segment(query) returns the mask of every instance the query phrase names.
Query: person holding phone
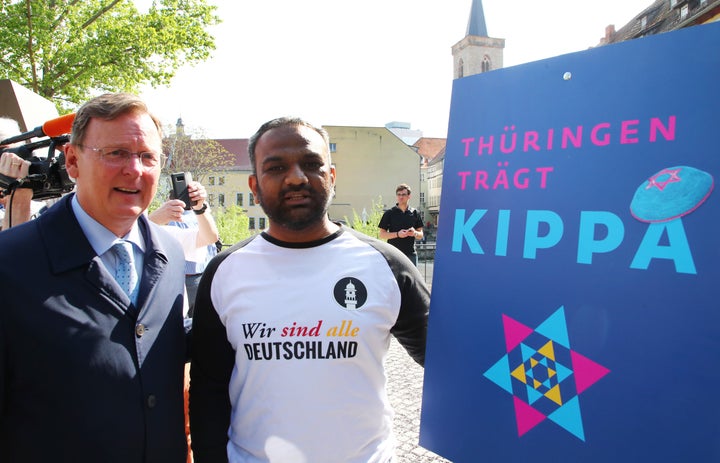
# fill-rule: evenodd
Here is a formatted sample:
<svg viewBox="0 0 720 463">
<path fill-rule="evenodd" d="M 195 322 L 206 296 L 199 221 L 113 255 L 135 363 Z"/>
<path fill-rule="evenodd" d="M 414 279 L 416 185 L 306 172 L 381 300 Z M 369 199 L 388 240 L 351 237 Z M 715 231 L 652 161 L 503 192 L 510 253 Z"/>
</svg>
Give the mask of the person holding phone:
<svg viewBox="0 0 720 463">
<path fill-rule="evenodd" d="M 194 306 L 195 297 L 201 276 L 207 263 L 217 252 L 215 244 L 219 238 L 219 233 L 207 201 L 207 192 L 205 188 L 200 182 L 192 181 L 190 176 L 190 183 L 181 182 L 185 187 L 181 195 L 176 191 L 171 191 L 170 196 L 187 198 L 187 202 L 180 199 L 169 199 L 147 216 L 151 221 L 159 225 L 166 225 L 165 229 L 173 235 L 181 244 L 185 253 L 185 282 L 189 306 L 187 316 L 192 317 Z"/>
<path fill-rule="evenodd" d="M 418 260 L 415 245 L 416 240 L 421 240 L 423 237 L 423 222 L 418 210 L 409 206 L 411 191 L 409 185 L 403 183 L 396 187 L 396 193 L 397 201 L 396 205 L 389 210 L 385 211 L 379 223 L 379 237 L 399 249 L 417 266 Z"/>
</svg>

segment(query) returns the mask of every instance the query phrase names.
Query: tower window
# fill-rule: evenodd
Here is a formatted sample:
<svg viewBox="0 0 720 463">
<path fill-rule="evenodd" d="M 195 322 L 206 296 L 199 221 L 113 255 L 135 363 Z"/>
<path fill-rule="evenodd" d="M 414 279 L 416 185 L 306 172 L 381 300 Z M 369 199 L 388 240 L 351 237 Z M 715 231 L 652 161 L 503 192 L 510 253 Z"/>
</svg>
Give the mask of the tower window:
<svg viewBox="0 0 720 463">
<path fill-rule="evenodd" d="M 484 56 L 482 64 L 482 72 L 487 72 L 491 70 L 491 65 L 489 57 L 487 56 L 488 55 Z"/>
</svg>

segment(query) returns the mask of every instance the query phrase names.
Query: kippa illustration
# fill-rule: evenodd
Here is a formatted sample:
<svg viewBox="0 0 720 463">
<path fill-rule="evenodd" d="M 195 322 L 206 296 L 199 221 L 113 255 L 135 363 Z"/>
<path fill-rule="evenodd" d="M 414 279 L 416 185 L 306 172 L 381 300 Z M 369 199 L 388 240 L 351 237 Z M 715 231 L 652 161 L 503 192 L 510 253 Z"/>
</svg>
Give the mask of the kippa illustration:
<svg viewBox="0 0 720 463">
<path fill-rule="evenodd" d="M 663 169 L 653 175 L 639 186 L 636 190 L 630 206 L 631 214 L 639 221 L 652 223 L 670 221 L 686 215 L 698 208 L 708 198 L 714 187 L 714 179 L 710 174 L 699 169 L 687 166 L 675 166 Z"/>
</svg>

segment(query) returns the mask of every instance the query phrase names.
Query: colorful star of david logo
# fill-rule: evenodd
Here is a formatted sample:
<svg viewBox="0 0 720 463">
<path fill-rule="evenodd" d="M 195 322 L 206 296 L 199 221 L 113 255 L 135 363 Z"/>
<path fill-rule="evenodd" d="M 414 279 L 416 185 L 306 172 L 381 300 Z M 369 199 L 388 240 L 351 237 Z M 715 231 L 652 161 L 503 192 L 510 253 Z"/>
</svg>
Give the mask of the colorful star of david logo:
<svg viewBox="0 0 720 463">
<path fill-rule="evenodd" d="M 578 396 L 609 372 L 606 368 L 572 350 L 570 346 L 564 311 L 562 306 L 534 330 L 503 314 L 503 322 L 507 354 L 485 372 L 484 376 L 506 391 L 513 395 L 518 435 L 522 436 L 547 418 L 584 442 L 585 438 Z"/>
<path fill-rule="evenodd" d="M 670 183 L 680 182 L 682 180 L 678 175 L 681 170 L 682 169 L 678 168 L 673 170 L 669 169 L 664 169 L 653 176 L 648 180 L 648 183 L 645 188 L 647 190 L 653 187 L 658 188 L 661 192 Z"/>
</svg>

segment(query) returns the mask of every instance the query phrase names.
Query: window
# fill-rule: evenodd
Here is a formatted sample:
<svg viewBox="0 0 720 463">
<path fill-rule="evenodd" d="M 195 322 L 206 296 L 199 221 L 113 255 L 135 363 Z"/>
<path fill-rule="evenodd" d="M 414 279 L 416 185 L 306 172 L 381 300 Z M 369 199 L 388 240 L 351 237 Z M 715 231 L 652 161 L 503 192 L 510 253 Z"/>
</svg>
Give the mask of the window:
<svg viewBox="0 0 720 463">
<path fill-rule="evenodd" d="M 423 192 L 420 193 L 420 197 L 419 199 L 421 204 L 425 203 L 425 193 Z"/>
<path fill-rule="evenodd" d="M 673 8 L 678 5 L 678 0 L 670 0 L 670 7 Z"/>
<path fill-rule="evenodd" d="M 225 178 L 223 177 L 219 177 L 218 180 L 218 185 L 224 185 L 225 183 Z"/>
<path fill-rule="evenodd" d="M 255 219 L 254 217 L 250 217 L 249 220 L 249 227 L 247 227 L 251 230 L 254 230 L 255 228 Z"/>
<path fill-rule="evenodd" d="M 260 217 L 262 218 L 259 218 L 259 229 L 264 230 L 266 227 L 266 220 L 264 217 Z"/>
<path fill-rule="evenodd" d="M 214 176 L 210 176 L 208 179 L 208 185 L 215 185 L 215 178 Z"/>
<path fill-rule="evenodd" d="M 641 29 L 645 29 L 647 25 L 647 16 L 643 16 L 641 19 Z"/>
<path fill-rule="evenodd" d="M 254 198 L 253 193 L 249 193 L 248 198 L 249 207 L 250 206 L 252 206 L 256 203 L 254 203 Z"/>
<path fill-rule="evenodd" d="M 215 205 L 214 197 L 214 194 L 208 194 L 208 201 L 212 207 L 213 206 Z"/>
<path fill-rule="evenodd" d="M 688 4 L 686 4 L 682 6 L 680 15 L 681 19 L 685 19 L 688 16 L 689 8 Z"/>
<path fill-rule="evenodd" d="M 336 143 L 329 143 L 329 148 L 331 153 L 335 153 L 336 151 Z"/>
<path fill-rule="evenodd" d="M 242 207 L 243 205 L 243 194 L 241 193 L 236 193 L 236 205 Z"/>
<path fill-rule="evenodd" d="M 224 207 L 225 205 L 225 196 L 223 193 L 219 193 L 221 194 L 218 194 L 218 202 L 219 206 Z"/>
<path fill-rule="evenodd" d="M 490 60 L 488 56 L 486 56 L 483 58 L 482 67 L 482 72 L 487 72 L 491 70 L 491 65 Z"/>
</svg>

